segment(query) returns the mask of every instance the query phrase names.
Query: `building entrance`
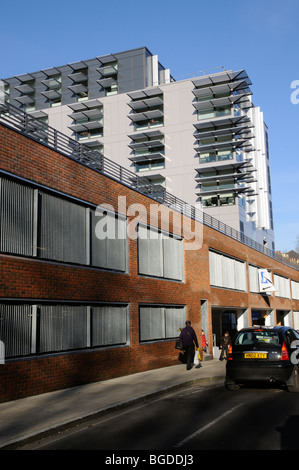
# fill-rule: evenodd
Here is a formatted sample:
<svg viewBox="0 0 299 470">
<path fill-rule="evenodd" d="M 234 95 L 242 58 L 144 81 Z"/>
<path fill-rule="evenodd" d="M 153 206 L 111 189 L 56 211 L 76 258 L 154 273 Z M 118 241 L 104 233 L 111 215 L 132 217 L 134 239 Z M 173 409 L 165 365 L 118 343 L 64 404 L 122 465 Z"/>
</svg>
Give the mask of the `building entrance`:
<svg viewBox="0 0 299 470">
<path fill-rule="evenodd" d="M 277 319 L 277 325 L 294 327 L 293 326 L 292 313 L 292 311 L 284 310 L 278 310 L 276 311 Z"/>
<path fill-rule="evenodd" d="M 212 326 L 213 334 L 214 342 L 213 340 L 214 346 L 219 347 L 221 339 L 226 330 L 229 332 L 230 336 L 233 336 L 237 330 L 237 311 L 238 310 L 234 309 L 212 308 Z"/>
</svg>

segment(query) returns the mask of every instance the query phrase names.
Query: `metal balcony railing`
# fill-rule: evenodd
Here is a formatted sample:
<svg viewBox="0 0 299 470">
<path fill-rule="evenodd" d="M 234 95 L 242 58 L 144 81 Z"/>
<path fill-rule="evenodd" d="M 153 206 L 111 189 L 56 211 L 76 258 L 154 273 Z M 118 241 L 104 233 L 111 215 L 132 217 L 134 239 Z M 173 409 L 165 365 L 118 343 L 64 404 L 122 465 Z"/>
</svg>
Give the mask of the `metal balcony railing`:
<svg viewBox="0 0 299 470">
<path fill-rule="evenodd" d="M 207 214 L 164 190 L 162 191 L 160 185 L 158 191 L 153 183 L 144 176 L 140 177 L 134 173 L 121 166 L 115 162 L 107 158 L 97 150 L 93 150 L 87 146 L 72 139 L 29 114 L 7 103 L 2 103 L 0 106 L 0 123 L 25 135 L 30 138 L 87 166 L 98 172 L 119 182 L 124 185 L 133 189 L 152 198 L 156 201 L 167 206 L 224 234 L 231 238 L 299 271 L 299 265 L 287 259 L 280 254 L 251 239 L 242 233 L 227 225 L 215 218 Z"/>
</svg>

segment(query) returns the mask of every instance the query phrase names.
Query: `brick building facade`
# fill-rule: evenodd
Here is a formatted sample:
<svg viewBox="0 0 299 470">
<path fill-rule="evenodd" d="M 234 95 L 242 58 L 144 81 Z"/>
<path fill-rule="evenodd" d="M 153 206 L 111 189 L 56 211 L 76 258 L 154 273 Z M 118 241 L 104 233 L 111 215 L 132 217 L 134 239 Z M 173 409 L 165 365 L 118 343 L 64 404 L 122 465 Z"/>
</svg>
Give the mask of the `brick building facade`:
<svg viewBox="0 0 299 470">
<path fill-rule="evenodd" d="M 222 233 L 216 229 L 165 208 L 170 214 L 169 234 L 162 236 L 168 241 L 159 243 L 164 261 L 162 272 L 151 276 L 151 258 L 143 250 L 133 232 L 137 218 L 137 209 L 143 207 L 138 220 L 144 228 L 152 224 L 149 215 L 154 199 L 44 145 L 13 129 L 0 124 L 1 194 L 1 237 L 1 274 L 0 293 L 1 321 L 14 322 L 11 330 L 18 336 L 22 351 L 15 345 L 0 368 L 0 401 L 2 402 L 155 368 L 178 364 L 179 356 L 174 347 L 175 334 L 185 318 L 190 319 L 200 340 L 203 325 L 209 340 L 210 354 L 219 339 L 218 327 L 222 313 L 228 313 L 246 324 L 251 324 L 256 311 L 262 317 L 268 316 L 276 323 L 284 321 L 296 323 L 295 315 L 299 314 L 298 271 Z M 118 212 L 120 197 L 123 205 L 118 220 L 125 220 L 131 234 L 119 248 L 124 256 L 124 266 L 95 263 L 92 256 L 81 262 L 77 251 L 74 259 L 56 255 L 45 255 L 45 240 L 49 239 L 53 223 L 53 215 L 43 217 L 43 211 L 57 211 L 62 200 L 68 204 L 67 210 L 80 206 L 85 214 L 94 214 L 96 207 L 108 204 Z M 249 266 L 266 268 L 289 286 L 291 295 L 261 295 L 250 287 Z M 59 326 L 55 328 L 55 340 L 46 338 L 46 331 L 53 326 L 59 312 L 68 319 L 68 312 L 78 312 L 77 321 L 87 340 L 80 346 L 80 338 L 70 339 L 67 346 L 58 346 Z M 239 281 L 237 273 L 244 270 L 246 285 L 236 288 L 211 285 L 211 260 L 214 255 L 215 267 L 221 257 L 236 265 L 235 283 Z M 16 248 L 7 242 L 5 236 L 20 231 L 24 240 L 32 236 L 23 233 L 17 221 L 20 214 L 27 220 L 32 219 L 32 227 L 39 227 L 41 234 L 35 242 L 35 249 Z M 199 249 L 186 249 L 192 241 L 184 240 L 183 227 L 189 224 L 193 232 L 202 235 Z M 80 239 L 79 226 L 70 219 L 70 229 L 63 228 Z M 101 339 L 96 329 L 97 321 L 112 337 Z M 20 330 L 27 330 L 29 349 L 25 347 Z M 27 204 L 30 199 L 33 205 L 39 200 L 38 210 L 34 214 Z M 48 250 L 54 252 L 54 247 L 60 238 L 57 232 Z M 82 311 L 86 312 L 91 321 L 80 323 Z M 178 274 L 166 273 L 167 262 L 170 270 L 176 268 Z M 163 216 L 158 219 L 158 229 L 163 228 Z M 116 334 L 109 318 L 118 323 Z M 141 259 L 145 260 L 143 270 L 140 266 Z M 172 265 L 170 259 L 176 259 L 178 263 Z M 16 217 L 7 221 L 7 215 Z M 185 243 L 185 249 L 181 250 L 181 243 Z"/>
</svg>

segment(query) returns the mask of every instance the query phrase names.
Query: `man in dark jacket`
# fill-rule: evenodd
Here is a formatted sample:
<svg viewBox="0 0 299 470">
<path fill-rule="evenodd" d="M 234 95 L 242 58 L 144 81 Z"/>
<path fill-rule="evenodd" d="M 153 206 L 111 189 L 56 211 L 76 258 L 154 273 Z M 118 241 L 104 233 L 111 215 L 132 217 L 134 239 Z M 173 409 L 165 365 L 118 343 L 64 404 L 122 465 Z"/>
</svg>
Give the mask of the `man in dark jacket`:
<svg viewBox="0 0 299 470">
<path fill-rule="evenodd" d="M 181 330 L 180 337 L 182 340 L 184 348 L 186 352 L 187 360 L 187 370 L 191 370 L 194 356 L 195 349 L 194 351 L 194 342 L 196 346 L 196 348 L 199 348 L 196 334 L 194 330 L 191 326 L 191 321 L 187 320 L 185 324 L 187 326 Z"/>
</svg>

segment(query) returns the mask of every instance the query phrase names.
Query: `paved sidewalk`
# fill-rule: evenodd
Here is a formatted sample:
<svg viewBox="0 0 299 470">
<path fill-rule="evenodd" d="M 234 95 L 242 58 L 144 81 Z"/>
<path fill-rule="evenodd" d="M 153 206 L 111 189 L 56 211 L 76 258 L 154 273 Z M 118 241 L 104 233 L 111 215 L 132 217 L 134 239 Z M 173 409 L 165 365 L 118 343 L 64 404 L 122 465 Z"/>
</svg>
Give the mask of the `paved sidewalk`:
<svg viewBox="0 0 299 470">
<path fill-rule="evenodd" d="M 215 359 L 202 362 L 200 367 L 187 371 L 186 366 L 182 364 L 134 374 L 122 377 L 35 396 L 0 404 L 0 449 L 9 446 L 38 435 L 94 415 L 116 407 L 125 405 L 148 396 L 205 379 L 218 378 L 225 378 L 225 363 Z"/>
</svg>

